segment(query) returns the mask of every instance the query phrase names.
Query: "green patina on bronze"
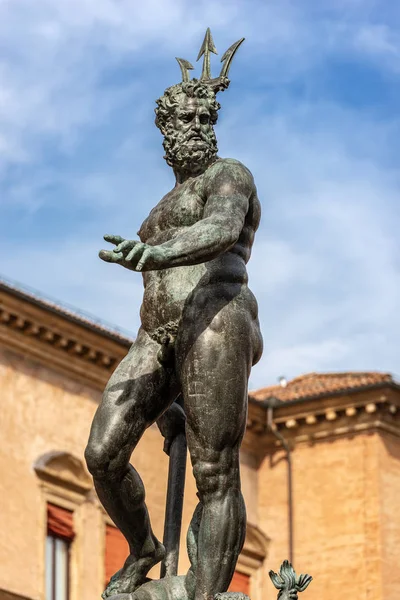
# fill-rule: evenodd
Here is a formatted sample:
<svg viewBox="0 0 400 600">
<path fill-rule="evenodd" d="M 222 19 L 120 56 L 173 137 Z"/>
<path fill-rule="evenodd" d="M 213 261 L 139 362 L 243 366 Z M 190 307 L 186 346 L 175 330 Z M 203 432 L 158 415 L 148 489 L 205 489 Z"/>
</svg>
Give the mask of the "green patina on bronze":
<svg viewBox="0 0 400 600">
<path fill-rule="evenodd" d="M 121 596 L 142 599 L 210 600 L 227 592 L 245 536 L 246 510 L 240 489 L 239 450 L 246 426 L 248 377 L 252 366 L 261 357 L 262 345 L 256 299 L 248 287 L 247 264 L 260 218 L 260 206 L 252 174 L 239 160 L 219 158 L 214 128 L 220 107 L 215 94 L 229 87 L 228 72 L 233 56 L 243 40 L 234 43 L 223 56 L 220 76 L 213 79 L 210 72 L 210 52 L 217 52 L 208 29 L 198 57 L 205 56 L 200 80 L 189 80 L 190 62 L 177 58 L 182 72 L 182 82 L 169 88 L 157 102 L 156 123 L 164 137 L 165 159 L 175 172 L 175 185 L 152 210 L 139 229 L 139 241 L 113 235 L 104 237 L 116 247 L 99 252 L 102 259 L 142 273 L 144 288 L 140 328 L 133 345 L 110 379 L 94 419 L 86 452 L 86 458 L 100 501 L 128 541 L 130 553 L 123 567 L 112 579 L 102 597 Z M 178 543 L 175 526 L 181 515 L 172 513 L 170 533 L 164 535 L 167 551 L 152 532 L 142 481 L 130 462 L 131 455 L 147 427 L 158 423 L 173 465 L 182 465 L 182 444 L 174 443 L 186 438 L 198 491 L 199 503 L 189 528 L 187 540 L 191 566 L 186 576 L 176 577 Z M 184 470 L 176 468 L 169 501 L 175 502 L 183 486 Z M 161 560 L 165 577 L 155 581 L 147 580 L 147 572 Z"/>
<path fill-rule="evenodd" d="M 276 589 L 279 589 L 278 600 L 297 600 L 298 596 L 298 592 L 304 591 L 313 579 L 310 575 L 304 574 L 297 576 L 290 562 L 286 560 L 281 565 L 279 573 L 276 573 L 270 569 L 269 575 Z"/>
</svg>

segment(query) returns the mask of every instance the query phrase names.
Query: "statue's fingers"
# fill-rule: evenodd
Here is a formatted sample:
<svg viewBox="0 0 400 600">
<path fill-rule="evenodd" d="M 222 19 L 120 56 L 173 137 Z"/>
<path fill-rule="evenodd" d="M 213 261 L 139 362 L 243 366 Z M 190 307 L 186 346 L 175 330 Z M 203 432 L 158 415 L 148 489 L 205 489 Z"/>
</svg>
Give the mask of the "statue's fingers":
<svg viewBox="0 0 400 600">
<path fill-rule="evenodd" d="M 105 234 L 103 237 L 104 240 L 111 243 L 116 244 L 121 244 L 121 243 L 126 240 L 122 237 L 117 235 Z"/>
<path fill-rule="evenodd" d="M 137 272 L 138 271 L 141 271 L 145 265 L 145 264 L 147 260 L 151 254 L 151 251 L 148 247 L 143 253 L 141 258 L 136 267 Z"/>
<path fill-rule="evenodd" d="M 115 249 L 114 248 L 114 252 L 123 252 L 123 251 L 131 248 L 133 246 L 131 245 L 136 245 L 136 242 L 135 242 L 131 240 L 124 240 L 124 241 L 117 245 Z"/>
<path fill-rule="evenodd" d="M 269 575 L 274 585 L 277 589 L 282 589 L 284 584 L 279 574 L 274 572 L 275 571 L 271 570 L 269 571 Z"/>
<path fill-rule="evenodd" d="M 124 256 L 120 253 L 116 253 L 112 251 L 104 250 L 100 250 L 99 255 L 99 257 L 103 260 L 107 262 L 116 263 L 120 262 L 120 261 L 123 257 Z"/>
<path fill-rule="evenodd" d="M 129 253 L 126 258 L 127 262 L 134 262 L 135 259 L 139 259 L 144 249 L 144 245 L 140 243 L 134 247 Z"/>
</svg>

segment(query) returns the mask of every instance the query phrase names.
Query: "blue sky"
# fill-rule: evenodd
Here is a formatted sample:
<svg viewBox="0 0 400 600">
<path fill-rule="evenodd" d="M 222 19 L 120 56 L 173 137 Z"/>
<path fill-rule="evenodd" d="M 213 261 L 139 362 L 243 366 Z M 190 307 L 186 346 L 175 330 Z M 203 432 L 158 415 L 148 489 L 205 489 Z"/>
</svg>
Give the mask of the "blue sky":
<svg viewBox="0 0 400 600">
<path fill-rule="evenodd" d="M 141 275 L 102 262 L 97 256 L 105 232 L 132 238 L 150 209 L 173 184 L 172 174 L 163 160 L 162 137 L 154 125 L 154 102 L 168 86 L 181 80 L 175 55 L 194 63 L 206 29 L 210 26 L 219 55 L 211 62 L 215 73 L 220 69 L 219 57 L 236 39 L 246 37 L 231 67 L 231 87 L 219 97 L 222 107 L 217 129 L 220 156 L 239 158 L 253 171 L 264 213 L 249 266 L 250 284 L 258 299 L 265 346 L 263 358 L 253 370 L 250 383 L 253 388 L 275 383 L 279 376 L 292 377 L 309 371 L 380 370 L 398 373 L 398 348 L 400 337 L 399 171 L 400 129 L 400 4 L 383 0 L 267 1 L 167 0 L 0 0 L 0 274 L 136 333 L 142 292 Z"/>
</svg>

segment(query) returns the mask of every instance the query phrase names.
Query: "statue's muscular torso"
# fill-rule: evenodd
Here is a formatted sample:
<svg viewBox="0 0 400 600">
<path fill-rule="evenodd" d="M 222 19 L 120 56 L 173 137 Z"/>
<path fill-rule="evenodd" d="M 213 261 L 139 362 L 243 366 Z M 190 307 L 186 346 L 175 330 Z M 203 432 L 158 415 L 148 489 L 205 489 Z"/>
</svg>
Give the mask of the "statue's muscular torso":
<svg viewBox="0 0 400 600">
<path fill-rule="evenodd" d="M 171 322 L 179 323 L 189 315 L 198 317 L 200 312 L 209 301 L 214 302 L 216 298 L 224 298 L 227 304 L 230 299 L 237 298 L 247 307 L 253 319 L 257 320 L 257 304 L 254 296 L 247 287 L 248 278 L 246 264 L 249 260 L 255 232 L 260 221 L 260 205 L 254 184 L 249 199 L 249 206 L 241 233 L 236 243 L 230 249 L 209 261 L 199 264 L 143 272 L 145 290 L 141 311 L 142 326 L 149 334 Z M 204 177 L 213 177 L 213 170 L 220 168 L 221 163 L 239 166 L 249 174 L 245 167 L 233 159 L 218 159 L 206 172 L 177 186 L 162 198 L 143 223 L 138 233 L 141 241 L 151 245 L 159 245 L 169 241 L 202 219 L 207 197 L 205 192 Z"/>
</svg>

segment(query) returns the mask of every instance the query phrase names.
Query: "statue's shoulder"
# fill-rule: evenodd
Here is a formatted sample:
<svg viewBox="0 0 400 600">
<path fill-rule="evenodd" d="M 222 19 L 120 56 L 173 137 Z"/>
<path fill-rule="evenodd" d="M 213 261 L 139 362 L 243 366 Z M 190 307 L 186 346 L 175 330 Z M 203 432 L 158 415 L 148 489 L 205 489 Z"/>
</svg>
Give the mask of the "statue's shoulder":
<svg viewBox="0 0 400 600">
<path fill-rule="evenodd" d="M 204 173 L 205 185 L 214 183 L 219 180 L 223 183 L 229 180 L 239 184 L 241 184 L 252 189 L 255 188 L 254 179 L 249 169 L 242 163 L 238 160 L 231 158 L 218 158 L 207 170 L 205 174 Z"/>
<path fill-rule="evenodd" d="M 251 176 L 252 177 L 250 170 L 241 162 L 239 160 L 232 158 L 219 158 L 209 167 L 208 171 L 212 171 L 216 172 L 221 171 L 227 172 L 228 171 L 232 171 L 232 173 L 239 172 L 241 171 Z"/>
</svg>

